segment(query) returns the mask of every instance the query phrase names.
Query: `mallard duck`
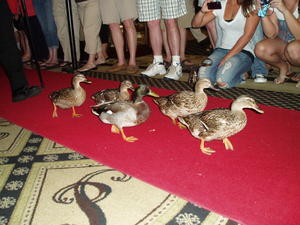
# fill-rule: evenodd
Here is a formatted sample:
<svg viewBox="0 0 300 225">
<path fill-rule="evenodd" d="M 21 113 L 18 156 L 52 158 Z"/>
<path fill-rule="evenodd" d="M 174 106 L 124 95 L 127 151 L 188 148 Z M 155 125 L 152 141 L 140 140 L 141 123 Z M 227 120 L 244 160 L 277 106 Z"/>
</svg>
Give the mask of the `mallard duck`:
<svg viewBox="0 0 300 225">
<path fill-rule="evenodd" d="M 195 85 L 195 91 L 183 91 L 166 96 L 162 96 L 153 100 L 159 107 L 162 113 L 170 118 L 175 125 L 177 124 L 176 121 L 177 117 L 179 116 L 183 117 L 195 113 L 200 112 L 206 107 L 207 103 L 207 96 L 203 89 L 211 87 L 211 82 L 207 79 L 202 78 L 197 81 Z M 180 127 L 182 125 L 178 124 Z"/>
<path fill-rule="evenodd" d="M 195 138 L 200 139 L 200 148 L 203 153 L 210 155 L 214 152 L 214 150 L 204 146 L 205 141 L 218 140 L 223 140 L 226 149 L 233 150 L 233 146 L 227 137 L 229 137 L 239 132 L 246 126 L 247 122 L 247 118 L 246 114 L 242 109 L 247 108 L 253 109 L 260 113 L 264 113 L 257 105 L 254 99 L 248 96 L 242 95 L 235 100 L 232 104 L 230 109 L 221 108 L 205 111 L 198 113 L 189 115 L 185 117 L 178 117 L 178 120 L 188 128 L 191 133 Z"/>
<path fill-rule="evenodd" d="M 104 104 L 111 103 L 117 101 L 126 101 L 130 99 L 130 93 L 128 92 L 129 88 L 130 90 L 134 90 L 134 88 L 131 82 L 127 80 L 126 80 L 122 82 L 119 88 L 115 88 L 102 90 L 92 95 L 91 99 L 95 100 L 96 105 L 99 106 Z"/>
<path fill-rule="evenodd" d="M 136 126 L 146 121 L 150 114 L 150 109 L 147 103 L 143 101 L 143 97 L 147 95 L 155 97 L 159 96 L 150 89 L 150 88 L 145 85 L 140 85 L 133 94 L 133 101 L 119 101 L 109 104 L 103 105 L 97 108 L 92 108 L 92 113 L 98 116 L 103 123 L 110 124 L 112 125 L 111 130 L 112 133 L 121 133 L 123 140 L 129 142 L 133 142 L 139 139 L 133 136 L 127 137 L 123 131 L 123 127 L 129 127 Z"/>
<path fill-rule="evenodd" d="M 86 99 L 86 93 L 85 91 L 80 85 L 81 82 L 88 83 L 92 83 L 82 74 L 78 74 L 72 78 L 72 87 L 65 88 L 52 92 L 49 96 L 53 104 L 54 108 L 52 115 L 52 117 L 58 117 L 57 110 L 57 106 L 63 109 L 72 108 L 72 116 L 74 117 L 78 117 L 82 115 L 76 113 L 75 108 L 82 105 Z"/>
</svg>

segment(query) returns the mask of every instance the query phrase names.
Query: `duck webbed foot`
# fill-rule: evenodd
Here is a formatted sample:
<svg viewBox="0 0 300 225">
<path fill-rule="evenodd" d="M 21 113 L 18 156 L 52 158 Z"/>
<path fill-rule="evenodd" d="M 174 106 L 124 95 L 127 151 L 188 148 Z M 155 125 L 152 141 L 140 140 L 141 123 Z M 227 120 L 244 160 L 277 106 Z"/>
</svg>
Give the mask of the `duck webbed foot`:
<svg viewBox="0 0 300 225">
<path fill-rule="evenodd" d="M 211 155 L 213 153 L 215 153 L 215 150 L 212 149 L 204 146 L 204 141 L 205 143 L 204 139 L 200 138 L 200 149 L 204 154 Z"/>
<path fill-rule="evenodd" d="M 76 118 L 77 117 L 81 117 L 82 115 L 81 114 L 77 114 L 74 107 L 72 107 L 72 117 Z"/>
<path fill-rule="evenodd" d="M 230 139 L 227 138 L 223 139 L 223 142 L 225 146 L 226 151 L 227 150 L 233 150 L 233 146 L 229 140 Z"/>
<path fill-rule="evenodd" d="M 126 136 L 124 132 L 123 129 L 120 129 L 120 131 L 122 135 L 123 140 L 127 142 L 134 142 L 138 140 L 139 139 L 133 136 L 127 137 Z"/>
<path fill-rule="evenodd" d="M 177 123 L 177 124 L 180 129 L 186 129 L 187 127 L 183 124 L 180 122 Z"/>
</svg>

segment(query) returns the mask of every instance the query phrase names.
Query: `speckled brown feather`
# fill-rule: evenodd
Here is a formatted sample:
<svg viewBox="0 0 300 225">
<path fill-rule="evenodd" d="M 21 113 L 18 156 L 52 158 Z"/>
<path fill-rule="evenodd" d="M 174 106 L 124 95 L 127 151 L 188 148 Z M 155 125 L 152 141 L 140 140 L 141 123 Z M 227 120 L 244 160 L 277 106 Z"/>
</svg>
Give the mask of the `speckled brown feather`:
<svg viewBox="0 0 300 225">
<path fill-rule="evenodd" d="M 127 80 L 126 80 L 121 83 L 120 88 L 115 88 L 102 90 L 92 95 L 92 99 L 94 99 L 97 106 L 118 101 L 128 101 L 130 98 L 130 94 L 128 91 L 128 89 L 133 89 L 133 86 L 131 82 Z"/>
</svg>

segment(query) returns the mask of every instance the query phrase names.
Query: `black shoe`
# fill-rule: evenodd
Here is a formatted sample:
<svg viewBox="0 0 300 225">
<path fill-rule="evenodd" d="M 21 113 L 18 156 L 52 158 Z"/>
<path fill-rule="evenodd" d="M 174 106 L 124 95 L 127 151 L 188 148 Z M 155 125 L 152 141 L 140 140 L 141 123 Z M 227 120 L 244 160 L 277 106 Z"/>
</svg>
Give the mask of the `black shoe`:
<svg viewBox="0 0 300 225">
<path fill-rule="evenodd" d="M 12 100 L 13 102 L 17 102 L 22 101 L 34 96 L 38 95 L 41 91 L 41 89 L 40 88 L 36 86 L 31 86 L 33 87 L 28 87 L 24 88 L 16 93 L 16 94 L 13 95 Z"/>
</svg>

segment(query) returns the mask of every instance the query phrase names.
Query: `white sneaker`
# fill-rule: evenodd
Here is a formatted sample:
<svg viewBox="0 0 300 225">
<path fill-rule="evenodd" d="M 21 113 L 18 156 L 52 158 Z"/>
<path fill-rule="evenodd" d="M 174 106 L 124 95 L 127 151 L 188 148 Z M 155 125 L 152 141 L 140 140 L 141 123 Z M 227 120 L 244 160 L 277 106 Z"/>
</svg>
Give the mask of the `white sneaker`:
<svg viewBox="0 0 300 225">
<path fill-rule="evenodd" d="M 168 71 L 165 77 L 163 78 L 175 80 L 179 80 L 181 78 L 182 74 L 182 66 L 180 65 L 176 65 L 178 66 L 171 65 L 168 69 Z"/>
<path fill-rule="evenodd" d="M 255 83 L 266 83 L 267 81 L 267 79 L 263 76 L 265 75 L 260 74 L 256 74 L 256 76 L 254 80 Z"/>
<path fill-rule="evenodd" d="M 153 63 L 149 65 L 145 71 L 141 72 L 141 74 L 147 76 L 151 77 L 155 76 L 159 74 L 160 75 L 166 74 L 166 70 L 163 62 L 161 63 Z"/>
</svg>

